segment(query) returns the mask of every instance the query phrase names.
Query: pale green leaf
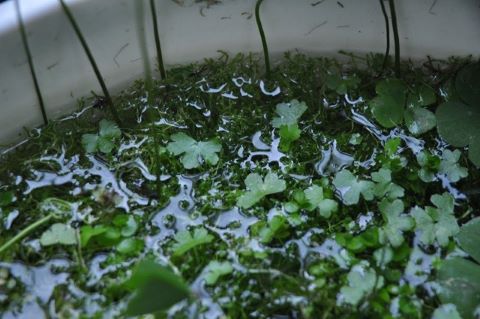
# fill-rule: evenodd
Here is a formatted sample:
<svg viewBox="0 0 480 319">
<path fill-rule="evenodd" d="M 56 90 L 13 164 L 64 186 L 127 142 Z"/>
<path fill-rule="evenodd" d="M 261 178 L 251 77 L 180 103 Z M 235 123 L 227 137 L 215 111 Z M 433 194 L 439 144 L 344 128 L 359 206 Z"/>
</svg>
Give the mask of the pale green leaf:
<svg viewBox="0 0 480 319">
<path fill-rule="evenodd" d="M 207 285 L 213 285 L 217 282 L 220 277 L 227 275 L 233 272 L 233 267 L 231 263 L 227 261 L 223 262 L 215 261 L 211 261 L 207 266 L 206 268 L 205 281 Z"/>
<path fill-rule="evenodd" d="M 221 151 L 221 145 L 214 139 L 203 142 L 198 142 L 189 136 L 182 132 L 171 136 L 171 141 L 167 146 L 168 151 L 177 156 L 183 154 L 181 161 L 183 165 L 186 169 L 190 169 L 200 167 L 205 161 L 207 164 L 216 165 L 219 159 L 217 153 Z"/>
<path fill-rule="evenodd" d="M 449 150 L 444 150 L 442 153 L 441 162 L 439 168 L 439 173 L 445 175 L 449 181 L 454 183 L 459 181 L 459 180 L 468 176 L 468 170 L 464 167 L 460 166 L 458 160 L 460 159 L 461 153 L 459 150 L 454 150 L 453 152 Z"/>
<path fill-rule="evenodd" d="M 404 204 L 401 200 L 397 199 L 391 202 L 387 199 L 383 199 L 379 204 L 379 208 L 387 224 L 381 229 L 383 237 L 388 240 L 393 247 L 398 247 L 403 243 L 404 239 L 403 233 L 413 228 L 415 224 L 413 219 L 409 216 L 403 213 L 404 209 Z"/>
<path fill-rule="evenodd" d="M 336 212 L 338 209 L 338 203 L 331 199 L 324 198 L 323 188 L 317 185 L 314 185 L 305 190 L 305 194 L 306 198 L 311 206 L 317 208 L 321 216 L 328 218 L 330 217 L 332 213 Z"/>
<path fill-rule="evenodd" d="M 382 287 L 384 282 L 383 277 L 377 277 L 376 271 L 372 269 L 360 264 L 353 267 L 347 276 L 348 284 L 344 286 L 340 289 L 341 297 L 341 302 L 349 304 L 353 306 L 357 306 L 363 298 L 367 297 L 374 289 L 378 289 Z"/>
<path fill-rule="evenodd" d="M 286 188 L 286 183 L 278 177 L 278 175 L 274 173 L 268 173 L 263 180 L 261 176 L 255 173 L 251 173 L 246 177 L 245 183 L 247 190 L 237 201 L 238 206 L 246 209 L 251 207 L 263 198 L 268 195 L 276 193 L 283 192 Z"/>
<path fill-rule="evenodd" d="M 175 256 L 180 256 L 184 254 L 190 250 L 198 246 L 202 245 L 207 244 L 213 241 L 214 237 L 208 233 L 207 229 L 203 228 L 196 228 L 193 232 L 193 236 L 190 231 L 187 230 L 178 232 L 174 237 L 175 242 L 172 246 L 173 254 Z"/>
<path fill-rule="evenodd" d="M 462 318 L 458 312 L 456 306 L 453 304 L 444 304 L 440 306 L 433 312 L 432 319 L 462 319 Z"/>
<path fill-rule="evenodd" d="M 75 245 L 77 242 L 75 230 L 71 227 L 67 225 L 59 223 L 54 224 L 46 231 L 41 235 L 40 242 L 42 246 L 59 245 Z"/>
<path fill-rule="evenodd" d="M 333 184 L 340 193 L 342 197 L 342 200 L 345 205 L 353 205 L 358 203 L 360 198 L 360 193 L 364 198 L 366 200 L 372 200 L 374 197 L 374 183 L 370 181 L 359 180 L 348 170 L 343 170 L 337 173 L 333 181 Z"/>
<path fill-rule="evenodd" d="M 272 121 L 272 127 L 279 128 L 284 125 L 288 125 L 286 126 L 297 124 L 299 119 L 307 109 L 307 105 L 303 102 L 299 102 L 298 100 L 293 100 L 288 103 L 283 103 L 277 104 L 276 108 L 276 112 L 277 116 Z"/>
</svg>

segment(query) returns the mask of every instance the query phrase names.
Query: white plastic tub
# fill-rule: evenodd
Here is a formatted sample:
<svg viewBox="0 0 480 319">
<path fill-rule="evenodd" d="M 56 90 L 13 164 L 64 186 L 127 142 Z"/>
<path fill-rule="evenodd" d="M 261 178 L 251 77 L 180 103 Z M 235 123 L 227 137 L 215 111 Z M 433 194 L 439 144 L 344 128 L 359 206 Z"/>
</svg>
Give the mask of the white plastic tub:
<svg viewBox="0 0 480 319">
<path fill-rule="evenodd" d="M 277 56 L 283 52 L 296 49 L 313 55 L 332 55 L 340 49 L 360 53 L 383 52 L 385 47 L 385 25 L 378 0 L 265 0 L 260 11 L 272 55 Z M 184 0 L 185 6 L 180 6 L 172 0 L 157 0 L 160 33 L 165 63 L 169 66 L 197 61 L 218 55 L 217 49 L 232 53 L 261 51 L 261 44 L 253 14 L 255 0 L 226 0 L 209 8 L 201 4 L 193 4 L 194 0 Z M 49 118 L 55 118 L 72 110 L 79 98 L 90 95 L 91 90 L 102 93 L 89 62 L 57 0 L 20 0 L 21 12 L 25 22 L 36 72 L 44 98 Z M 396 1 L 403 58 L 422 59 L 428 54 L 440 59 L 455 55 L 480 55 L 480 0 L 403 0 Z M 136 29 L 134 2 L 144 0 L 72 0 L 67 2 L 77 20 L 110 89 L 115 92 L 142 76 L 143 68 Z M 19 139 L 24 128 L 30 129 L 42 124 L 42 119 L 21 40 L 13 0 L 0 4 L 0 145 L 10 144 Z M 146 30 L 152 66 L 155 65 L 155 53 L 149 6 L 145 3 Z"/>
</svg>

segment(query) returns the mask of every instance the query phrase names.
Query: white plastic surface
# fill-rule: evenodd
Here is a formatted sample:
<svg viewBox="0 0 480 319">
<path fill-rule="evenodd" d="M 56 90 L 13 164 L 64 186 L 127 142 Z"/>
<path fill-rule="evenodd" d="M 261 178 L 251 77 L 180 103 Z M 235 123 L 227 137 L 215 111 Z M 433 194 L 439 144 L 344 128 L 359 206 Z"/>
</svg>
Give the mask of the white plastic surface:
<svg viewBox="0 0 480 319">
<path fill-rule="evenodd" d="M 385 26 L 378 0 L 265 0 L 260 11 L 272 55 L 277 56 L 283 52 L 296 49 L 313 55 L 331 55 L 341 50 L 363 53 L 385 51 Z M 209 7 L 201 4 L 193 4 L 194 0 L 183 0 L 187 4 L 182 7 L 172 0 L 157 0 L 159 26 L 165 63 L 169 66 L 197 61 L 218 55 L 217 49 L 231 53 L 246 52 L 261 52 L 261 45 L 253 14 L 255 0 L 224 0 L 222 4 Z M 20 0 L 22 14 L 25 21 L 34 64 L 49 117 L 54 118 L 73 110 L 78 98 L 90 95 L 90 91 L 101 92 L 91 67 L 57 0 Z M 480 55 L 480 0 L 396 0 L 403 58 L 421 59 L 428 55 L 438 58 L 445 58 L 451 55 Z M 142 76 L 142 62 L 137 37 L 134 2 L 144 0 L 66 0 L 84 34 L 109 88 L 115 92 Z M 43 123 L 20 37 L 13 0 L 0 4 L 0 145 L 9 144 L 19 139 L 24 128 L 33 128 Z M 148 3 L 145 1 L 146 30 L 152 66 L 155 65 L 155 51 Z"/>
</svg>

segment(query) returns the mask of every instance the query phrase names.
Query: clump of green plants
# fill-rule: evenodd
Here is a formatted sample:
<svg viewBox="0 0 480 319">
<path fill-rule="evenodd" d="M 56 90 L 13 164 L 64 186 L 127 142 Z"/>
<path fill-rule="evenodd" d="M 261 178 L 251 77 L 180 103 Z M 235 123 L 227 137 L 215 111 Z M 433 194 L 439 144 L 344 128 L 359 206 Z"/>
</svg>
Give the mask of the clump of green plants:
<svg viewBox="0 0 480 319">
<path fill-rule="evenodd" d="M 480 177 L 476 146 L 476 108 L 478 104 L 478 62 L 460 59 L 430 62 L 420 66 L 404 62 L 393 71 L 379 54 L 360 58 L 350 53 L 351 63 L 341 63 L 332 59 L 289 54 L 264 77 L 256 56 L 227 56 L 169 70 L 163 79 L 146 84 L 141 80 L 112 100 L 121 122 L 110 113 L 90 105 L 96 101 L 81 100 L 82 113 L 76 118 L 53 121 L 30 135 L 28 140 L 0 161 L 0 312 L 14 317 L 45 309 L 59 317 L 113 317 L 151 315 L 161 318 L 270 318 L 277 317 L 314 318 L 474 318 L 480 304 L 478 240 L 480 203 L 478 193 Z M 46 278 L 41 289 L 30 278 Z"/>
</svg>

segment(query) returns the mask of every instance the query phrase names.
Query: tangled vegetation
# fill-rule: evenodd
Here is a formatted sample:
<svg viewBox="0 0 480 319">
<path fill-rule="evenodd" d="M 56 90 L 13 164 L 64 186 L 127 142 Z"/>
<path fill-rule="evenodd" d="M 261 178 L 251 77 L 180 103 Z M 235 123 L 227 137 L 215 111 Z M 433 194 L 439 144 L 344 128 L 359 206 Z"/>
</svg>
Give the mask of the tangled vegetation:
<svg viewBox="0 0 480 319">
<path fill-rule="evenodd" d="M 118 126 L 101 101 L 82 101 L 78 112 L 30 133 L 28 141 L 4 156 L 0 170 L 0 310 L 5 317 L 86 318 L 112 318 L 155 313 L 156 317 L 193 318 L 473 318 L 480 312 L 480 221 L 479 98 L 478 63 L 467 60 L 431 61 L 419 66 L 406 62 L 401 65 L 402 78 L 396 78 L 392 69 L 383 70 L 383 56 L 350 57 L 350 63 L 342 64 L 332 59 L 289 55 L 273 69 L 268 80 L 262 80 L 261 67 L 253 56 L 224 56 L 219 59 L 169 70 L 167 80 L 159 81 L 147 90 L 140 81 L 113 100 L 122 124 Z"/>
</svg>

